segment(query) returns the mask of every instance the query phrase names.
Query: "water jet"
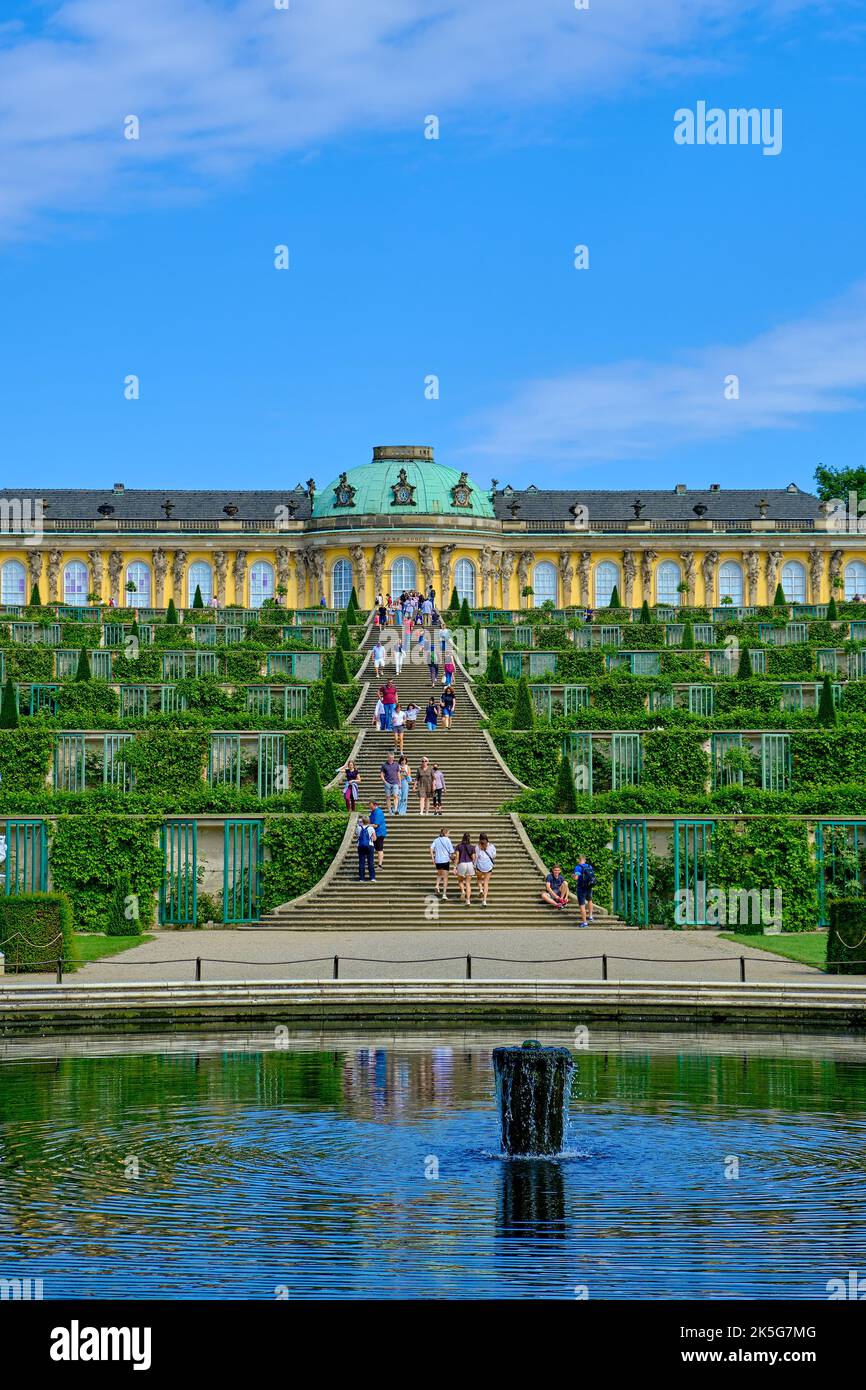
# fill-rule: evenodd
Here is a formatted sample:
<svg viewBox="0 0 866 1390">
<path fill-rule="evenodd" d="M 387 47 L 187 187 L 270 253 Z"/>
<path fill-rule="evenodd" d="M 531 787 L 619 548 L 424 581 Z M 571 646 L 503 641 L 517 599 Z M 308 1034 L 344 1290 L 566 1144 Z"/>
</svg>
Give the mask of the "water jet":
<svg viewBox="0 0 866 1390">
<path fill-rule="evenodd" d="M 520 1046 L 495 1047 L 492 1054 L 503 1151 L 512 1156 L 553 1156 L 562 1151 L 569 1093 L 574 1064 L 570 1051 L 564 1047 L 545 1047 L 537 1040 L 527 1040 Z"/>
</svg>

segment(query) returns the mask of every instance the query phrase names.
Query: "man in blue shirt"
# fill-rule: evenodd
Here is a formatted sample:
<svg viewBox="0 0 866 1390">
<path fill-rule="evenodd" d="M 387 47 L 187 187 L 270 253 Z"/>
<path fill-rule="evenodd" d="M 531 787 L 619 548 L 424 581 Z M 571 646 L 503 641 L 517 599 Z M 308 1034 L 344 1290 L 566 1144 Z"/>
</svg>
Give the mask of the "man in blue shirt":
<svg viewBox="0 0 866 1390">
<path fill-rule="evenodd" d="M 379 868 L 383 867 L 385 841 L 387 834 L 387 823 L 385 813 L 377 803 L 373 802 L 370 806 L 369 820 L 375 829 L 376 837 L 377 862 Z"/>
<path fill-rule="evenodd" d="M 593 923 L 593 889 L 595 881 L 595 871 L 584 855 L 579 855 L 573 874 L 576 884 L 576 895 L 581 918 L 579 925 L 583 927 Z M 587 919 L 587 907 L 589 912 Z"/>
</svg>

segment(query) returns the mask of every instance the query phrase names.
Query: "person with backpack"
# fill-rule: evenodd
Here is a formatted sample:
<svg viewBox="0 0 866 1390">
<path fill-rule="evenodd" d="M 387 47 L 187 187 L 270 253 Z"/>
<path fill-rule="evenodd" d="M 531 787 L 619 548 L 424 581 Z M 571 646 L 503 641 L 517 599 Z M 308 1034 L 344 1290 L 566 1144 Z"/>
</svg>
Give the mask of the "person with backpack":
<svg viewBox="0 0 866 1390">
<path fill-rule="evenodd" d="M 595 883 L 595 872 L 593 866 L 587 859 L 585 855 L 579 855 L 577 864 L 574 870 L 573 876 L 576 882 L 576 895 L 581 918 L 579 925 L 583 927 L 593 923 L 593 890 Z M 587 907 L 589 914 L 587 919 Z"/>
<path fill-rule="evenodd" d="M 370 824 L 367 817 L 361 815 L 357 828 L 358 868 L 358 881 L 365 881 L 365 867 L 369 882 L 376 882 L 374 851 L 376 837 L 375 830 Z"/>
<path fill-rule="evenodd" d="M 384 866 L 384 855 L 385 841 L 387 834 L 387 823 L 384 811 L 377 802 L 370 803 L 369 822 L 374 831 L 375 843 L 378 865 L 380 869 Z"/>
</svg>

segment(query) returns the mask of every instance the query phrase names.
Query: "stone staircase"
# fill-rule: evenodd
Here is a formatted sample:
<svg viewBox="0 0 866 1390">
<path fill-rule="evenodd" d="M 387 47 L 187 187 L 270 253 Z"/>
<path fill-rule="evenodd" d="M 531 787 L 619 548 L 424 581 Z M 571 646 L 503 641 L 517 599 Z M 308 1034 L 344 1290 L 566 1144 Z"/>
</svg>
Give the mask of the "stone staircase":
<svg viewBox="0 0 866 1390">
<path fill-rule="evenodd" d="M 543 874 L 514 819 L 498 807 L 517 794 L 521 787 L 499 762 L 480 725 L 478 712 L 466 694 L 466 682 L 459 668 L 455 680 L 457 703 L 451 729 L 428 732 L 423 725 L 423 713 L 431 687 L 426 665 L 405 663 L 396 683 L 402 707 L 414 699 L 422 716 L 414 731 L 404 734 L 404 749 L 414 775 L 423 755 L 444 771 L 446 786 L 442 816 L 419 815 L 417 790 L 411 790 L 407 815 L 388 814 L 384 862 L 374 883 L 358 881 L 355 842 L 345 850 L 332 875 L 297 902 L 282 905 L 263 917 L 259 926 L 296 930 L 429 930 L 433 925 L 448 929 L 516 929 L 576 925 L 579 916 L 574 905 L 560 913 L 540 902 Z M 435 875 L 428 847 L 441 830 L 448 830 L 455 845 L 466 830 L 475 842 L 483 831 L 496 846 L 497 855 L 486 909 L 482 907 L 475 882 L 471 907 L 460 902 L 456 876 L 451 877 L 448 902 L 440 903 L 433 895 Z M 386 801 L 379 770 L 393 744 L 393 735 L 371 727 L 379 683 L 367 664 L 358 679 L 370 681 L 367 695 L 354 720 L 364 735 L 355 759 L 361 774 L 359 809 L 366 812 L 371 800 Z M 626 924 L 597 909 L 594 924 L 605 928 Z M 370 649 L 376 640 L 372 631 L 364 644 Z"/>
</svg>

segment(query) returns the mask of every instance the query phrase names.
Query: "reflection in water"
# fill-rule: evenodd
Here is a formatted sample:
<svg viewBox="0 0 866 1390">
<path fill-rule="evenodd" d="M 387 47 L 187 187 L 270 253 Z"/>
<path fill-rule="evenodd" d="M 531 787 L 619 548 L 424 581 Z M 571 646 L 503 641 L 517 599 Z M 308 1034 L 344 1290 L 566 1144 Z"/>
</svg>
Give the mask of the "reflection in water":
<svg viewBox="0 0 866 1390">
<path fill-rule="evenodd" d="M 503 1158 L 501 1169 L 496 1234 L 502 1237 L 511 1237 L 522 1240 L 564 1238 L 567 1232 L 565 1186 L 561 1159 Z"/>
<path fill-rule="evenodd" d="M 590 1297 L 826 1297 L 826 1281 L 863 1263 L 866 1047 L 856 1040 L 704 1040 L 657 1034 L 605 1036 L 579 1055 L 571 1096 L 571 1153 L 555 1160 L 500 1159 L 490 1053 L 502 1034 L 439 1037 L 346 1035 L 298 1037 L 283 1049 L 265 1034 L 231 1039 L 39 1040 L 3 1043 L 0 1064 L 0 1276 L 44 1278 L 45 1296 L 272 1298 L 280 1285 L 293 1297 L 572 1297 L 575 1285 L 586 1285 Z M 725 1173 L 728 1155 L 740 1156 L 736 1181 Z"/>
</svg>

